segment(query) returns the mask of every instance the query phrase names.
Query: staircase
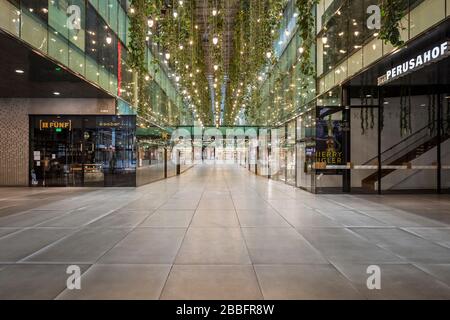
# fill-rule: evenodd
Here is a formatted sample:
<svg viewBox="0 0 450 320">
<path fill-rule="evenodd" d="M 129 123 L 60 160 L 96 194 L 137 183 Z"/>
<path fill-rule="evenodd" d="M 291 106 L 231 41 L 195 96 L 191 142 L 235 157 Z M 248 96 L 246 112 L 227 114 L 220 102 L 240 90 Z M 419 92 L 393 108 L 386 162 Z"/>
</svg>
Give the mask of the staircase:
<svg viewBox="0 0 450 320">
<path fill-rule="evenodd" d="M 439 141 L 438 136 L 430 137 L 428 131 L 430 126 L 426 126 L 383 152 L 381 155 L 382 162 L 382 166 L 410 166 L 411 161 L 413 161 L 434 148 L 438 145 Z M 375 190 L 375 185 L 378 180 L 378 172 L 376 172 L 362 180 L 362 187 L 369 190 Z M 396 171 L 397 169 L 393 168 L 381 169 L 381 177 L 383 178 Z M 376 165 L 379 157 L 375 157 L 364 164 L 365 165 Z M 449 139 L 450 137 L 448 132 L 444 132 L 441 138 L 441 143 Z"/>
</svg>

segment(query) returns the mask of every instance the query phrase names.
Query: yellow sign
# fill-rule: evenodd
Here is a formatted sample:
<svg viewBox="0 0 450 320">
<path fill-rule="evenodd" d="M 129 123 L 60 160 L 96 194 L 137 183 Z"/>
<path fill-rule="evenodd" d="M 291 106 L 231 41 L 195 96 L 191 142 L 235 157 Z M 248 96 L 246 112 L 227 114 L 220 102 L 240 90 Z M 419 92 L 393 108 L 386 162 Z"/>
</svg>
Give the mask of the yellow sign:
<svg viewBox="0 0 450 320">
<path fill-rule="evenodd" d="M 50 121 L 44 120 L 40 120 L 40 130 L 55 129 L 64 129 L 71 130 L 72 125 L 72 121 L 71 120 L 65 121 L 56 120 Z"/>
<path fill-rule="evenodd" d="M 330 150 L 326 151 L 320 151 L 316 153 L 316 162 L 320 163 L 324 163 L 327 165 L 339 165 L 343 164 L 343 152 L 338 152 Z"/>
</svg>

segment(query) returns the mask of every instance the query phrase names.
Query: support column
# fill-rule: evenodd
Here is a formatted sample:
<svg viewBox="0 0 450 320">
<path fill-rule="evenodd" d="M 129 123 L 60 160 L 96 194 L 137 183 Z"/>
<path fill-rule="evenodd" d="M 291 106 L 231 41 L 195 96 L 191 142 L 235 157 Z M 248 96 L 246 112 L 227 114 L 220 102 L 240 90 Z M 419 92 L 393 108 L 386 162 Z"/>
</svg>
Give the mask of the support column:
<svg viewBox="0 0 450 320">
<path fill-rule="evenodd" d="M 378 90 L 378 110 L 377 115 L 378 113 L 377 136 L 377 148 L 378 164 L 377 181 L 378 179 L 377 190 L 378 194 L 381 195 L 382 193 L 381 185 L 382 183 L 382 144 L 381 138 L 382 124 L 382 108 L 384 108 L 384 98 L 383 89 L 379 87 Z"/>
<path fill-rule="evenodd" d="M 351 104 L 349 90 L 351 90 L 347 87 L 342 87 L 342 105 L 344 106 L 343 113 L 343 129 L 344 127 L 343 141 L 344 163 L 351 164 Z M 343 170 L 343 193 L 351 193 L 351 165 L 350 168 Z"/>
<path fill-rule="evenodd" d="M 442 96 L 439 92 L 437 95 L 438 104 L 437 121 L 437 129 L 438 127 L 437 136 L 437 142 L 438 140 L 437 149 L 437 193 L 440 194 L 442 193 L 442 161 L 441 157 L 442 153 L 441 147 L 442 149 Z"/>
</svg>

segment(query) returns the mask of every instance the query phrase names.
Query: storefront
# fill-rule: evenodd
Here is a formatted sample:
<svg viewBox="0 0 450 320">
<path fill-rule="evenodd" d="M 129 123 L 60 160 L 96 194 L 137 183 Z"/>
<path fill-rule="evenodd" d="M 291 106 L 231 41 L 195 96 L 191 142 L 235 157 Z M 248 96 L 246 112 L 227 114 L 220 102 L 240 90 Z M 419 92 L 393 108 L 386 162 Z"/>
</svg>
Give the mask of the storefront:
<svg viewBox="0 0 450 320">
<path fill-rule="evenodd" d="M 388 55 L 373 65 L 342 84 L 342 86 L 328 92 L 318 99 L 316 117 L 316 159 L 314 165 L 316 177 L 315 191 L 319 193 L 330 193 L 341 192 L 386 194 L 391 193 L 448 193 L 450 189 L 450 66 L 449 57 L 450 21 L 448 20 L 439 26 L 412 41 L 405 47 Z"/>
<path fill-rule="evenodd" d="M 136 116 L 80 116 L 30 115 L 30 186 L 59 187 L 136 187 Z"/>
</svg>

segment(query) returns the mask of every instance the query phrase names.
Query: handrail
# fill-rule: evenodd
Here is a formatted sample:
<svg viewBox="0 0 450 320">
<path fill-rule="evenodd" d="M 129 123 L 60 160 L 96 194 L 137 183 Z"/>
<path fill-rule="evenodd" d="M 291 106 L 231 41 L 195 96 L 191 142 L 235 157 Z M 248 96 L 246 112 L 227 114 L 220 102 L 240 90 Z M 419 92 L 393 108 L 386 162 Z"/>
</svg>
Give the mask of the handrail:
<svg viewBox="0 0 450 320">
<path fill-rule="evenodd" d="M 428 130 L 430 126 L 430 124 L 428 124 L 428 125 L 415 132 L 414 134 L 410 135 L 396 144 L 385 150 L 380 154 L 383 155 L 409 140 L 417 136 L 417 135 L 425 130 Z M 409 147 L 413 144 L 419 141 L 423 136 L 409 144 L 397 152 L 398 153 Z M 378 159 L 378 156 L 377 156 L 373 158 L 364 163 L 363 165 L 367 165 L 371 163 L 373 161 Z M 444 123 L 448 121 L 444 120 Z M 434 121 L 432 122 L 436 122 L 438 121 Z"/>
</svg>

